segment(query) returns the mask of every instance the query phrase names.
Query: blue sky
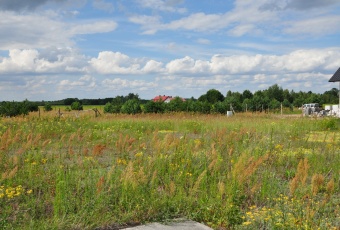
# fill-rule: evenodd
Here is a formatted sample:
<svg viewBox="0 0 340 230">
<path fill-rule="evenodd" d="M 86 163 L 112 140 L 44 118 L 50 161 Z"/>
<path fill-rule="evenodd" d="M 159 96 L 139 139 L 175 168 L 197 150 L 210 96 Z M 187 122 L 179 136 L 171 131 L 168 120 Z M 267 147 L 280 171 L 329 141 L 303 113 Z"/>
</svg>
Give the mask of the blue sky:
<svg viewBox="0 0 340 230">
<path fill-rule="evenodd" d="M 85 98 L 103 98 L 134 93 L 145 99 L 150 99 L 157 95 L 167 95 L 196 98 L 205 93 L 210 89 L 216 89 L 225 95 L 228 90 L 242 92 L 247 89 L 252 91 L 263 90 L 274 84 L 278 84 L 281 88 L 297 91 L 309 91 L 321 93 L 339 86 L 335 83 L 328 83 L 329 79 L 340 66 L 340 0 L 238 0 L 232 1 L 218 0 L 70 0 L 0 0 L 0 100 L 57 100 L 70 97 Z"/>
</svg>

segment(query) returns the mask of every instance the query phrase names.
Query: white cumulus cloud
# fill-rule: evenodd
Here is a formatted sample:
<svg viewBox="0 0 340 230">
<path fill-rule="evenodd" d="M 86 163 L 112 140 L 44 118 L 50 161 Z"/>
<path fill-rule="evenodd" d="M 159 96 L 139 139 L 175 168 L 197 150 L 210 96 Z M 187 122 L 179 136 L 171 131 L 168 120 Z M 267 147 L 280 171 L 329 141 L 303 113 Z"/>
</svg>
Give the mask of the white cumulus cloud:
<svg viewBox="0 0 340 230">
<path fill-rule="evenodd" d="M 42 74 L 40 73 L 71 72 L 83 72 L 85 66 L 83 66 L 85 57 L 76 53 L 71 50 L 63 50 L 49 49 L 51 52 L 56 51 L 55 56 L 51 57 L 50 53 L 45 56 L 37 50 L 33 49 L 25 49 L 21 50 L 17 49 L 13 49 L 9 51 L 8 57 L 4 57 L 0 58 L 0 73 L 8 73 L 12 74 L 17 73 L 35 73 Z"/>
<path fill-rule="evenodd" d="M 114 31 L 117 27 L 117 23 L 112 20 L 102 20 L 90 21 L 86 20 L 84 21 L 80 20 L 72 23 L 68 23 L 61 20 L 54 12 L 48 11 L 40 13 L 34 13 L 18 14 L 17 12 L 5 11 L 0 11 L 0 17 L 2 18 L 0 21 L 0 50 L 19 49 L 46 48 L 51 46 L 60 47 L 70 47 L 75 44 L 74 39 L 77 35 L 87 34 L 104 33 Z"/>
</svg>

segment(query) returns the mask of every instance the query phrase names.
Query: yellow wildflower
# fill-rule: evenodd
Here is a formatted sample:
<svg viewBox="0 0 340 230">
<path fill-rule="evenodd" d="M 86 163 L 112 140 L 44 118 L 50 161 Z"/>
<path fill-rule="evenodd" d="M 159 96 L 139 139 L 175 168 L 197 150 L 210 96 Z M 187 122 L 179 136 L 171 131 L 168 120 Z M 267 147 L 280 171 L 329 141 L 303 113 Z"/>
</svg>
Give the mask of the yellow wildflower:
<svg viewBox="0 0 340 230">
<path fill-rule="evenodd" d="M 143 156 L 143 152 L 139 152 L 135 154 L 135 157 L 142 157 Z"/>
<path fill-rule="evenodd" d="M 247 222 L 244 222 L 241 224 L 246 226 L 251 224 L 251 222 L 249 221 L 245 221 Z"/>
</svg>

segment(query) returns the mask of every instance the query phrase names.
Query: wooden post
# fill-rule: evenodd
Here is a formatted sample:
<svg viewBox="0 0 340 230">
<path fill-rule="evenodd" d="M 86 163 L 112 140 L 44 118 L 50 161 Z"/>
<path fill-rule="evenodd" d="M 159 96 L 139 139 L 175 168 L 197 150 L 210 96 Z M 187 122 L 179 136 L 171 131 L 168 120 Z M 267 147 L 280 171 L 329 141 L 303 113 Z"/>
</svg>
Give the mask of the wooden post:
<svg viewBox="0 0 340 230">
<path fill-rule="evenodd" d="M 93 109 L 93 110 L 95 113 L 95 117 L 98 117 L 98 115 L 101 115 L 98 109 L 96 108 Z"/>
<path fill-rule="evenodd" d="M 283 114 L 283 106 L 281 102 L 281 117 Z"/>
</svg>

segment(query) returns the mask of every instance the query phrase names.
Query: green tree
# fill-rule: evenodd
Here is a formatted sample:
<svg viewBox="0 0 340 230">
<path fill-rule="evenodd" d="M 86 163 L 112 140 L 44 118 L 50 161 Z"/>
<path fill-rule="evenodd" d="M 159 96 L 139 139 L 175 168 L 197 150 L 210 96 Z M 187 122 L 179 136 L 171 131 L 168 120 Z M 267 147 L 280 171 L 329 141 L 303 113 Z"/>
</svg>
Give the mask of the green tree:
<svg viewBox="0 0 340 230">
<path fill-rule="evenodd" d="M 307 94 L 302 92 L 302 91 L 298 92 L 293 92 L 291 93 L 293 98 L 294 98 L 293 102 L 293 106 L 297 107 L 301 107 L 304 103 L 305 105 L 305 103 L 307 96 L 306 96 Z"/>
<path fill-rule="evenodd" d="M 255 111 L 252 99 L 248 98 L 247 98 L 243 100 L 242 105 L 242 110 L 246 112 L 247 111 Z"/>
<path fill-rule="evenodd" d="M 151 100 L 146 103 L 145 103 L 143 107 L 144 111 L 142 112 L 149 113 L 163 113 L 165 110 L 165 103 L 161 101 L 156 101 L 156 102 L 152 100 Z"/>
<path fill-rule="evenodd" d="M 108 102 L 104 105 L 103 111 L 104 109 L 104 113 L 114 113 L 114 105 L 113 107 L 112 103 Z"/>
<path fill-rule="evenodd" d="M 199 112 L 206 114 L 209 114 L 211 112 L 211 108 L 212 106 L 209 102 L 205 101 L 204 102 L 198 101 L 197 100 L 196 105 L 198 109 L 198 113 Z"/>
<path fill-rule="evenodd" d="M 128 95 L 124 97 L 125 102 L 126 101 L 134 99 L 140 100 L 140 99 L 138 94 L 130 93 Z"/>
<path fill-rule="evenodd" d="M 266 90 L 264 91 L 267 96 L 268 96 L 269 100 L 275 99 L 280 102 L 282 102 L 284 100 L 284 96 L 283 96 L 284 94 L 283 89 L 276 84 L 275 84 L 271 86 Z"/>
<path fill-rule="evenodd" d="M 166 111 L 174 112 L 185 111 L 185 105 L 182 99 L 183 98 L 177 97 L 173 98 L 169 103 L 165 103 L 165 107 Z"/>
<path fill-rule="evenodd" d="M 252 99 L 253 95 L 251 92 L 252 91 L 246 90 L 244 90 L 242 94 L 242 98 L 243 100 L 248 99 Z"/>
<path fill-rule="evenodd" d="M 83 110 L 83 107 L 81 103 L 79 102 L 81 101 L 76 101 L 71 104 L 71 109 L 74 110 L 79 110 L 77 111 L 82 110 Z"/>
<path fill-rule="evenodd" d="M 23 115 L 27 115 L 29 112 L 29 108 L 27 100 L 26 101 L 20 102 L 2 102 L 0 105 L 0 115 L 3 116 L 10 116 L 10 117 L 14 116 Z"/>
<path fill-rule="evenodd" d="M 290 103 L 292 103 L 294 99 L 291 93 L 292 92 L 288 92 L 290 91 L 286 89 L 283 91 L 283 96 L 284 100 L 286 100 Z"/>
<path fill-rule="evenodd" d="M 207 96 L 208 95 L 205 94 L 201 95 L 198 99 L 198 101 L 202 102 L 207 101 Z"/>
<path fill-rule="evenodd" d="M 200 108 L 201 101 L 198 101 L 193 98 L 190 99 L 186 101 L 185 102 L 186 111 L 191 112 L 201 112 L 201 106 Z"/>
<path fill-rule="evenodd" d="M 127 101 L 122 105 L 121 112 L 127 114 L 136 114 L 141 112 L 140 101 L 137 99 L 131 99 Z"/>
<path fill-rule="evenodd" d="M 73 102 L 80 101 L 76 98 L 67 98 L 65 99 L 64 100 L 64 105 L 72 105 Z"/>
<path fill-rule="evenodd" d="M 53 109 L 50 103 L 46 102 L 44 105 L 44 111 L 46 111 L 47 112 L 52 110 Z"/>
<path fill-rule="evenodd" d="M 236 111 L 242 111 L 242 99 L 243 95 L 238 92 L 230 92 L 227 96 L 224 101 L 228 106 L 229 109 L 228 110 L 234 109 Z"/>
<path fill-rule="evenodd" d="M 255 111 L 261 111 L 263 107 L 264 108 L 265 108 L 264 103 L 264 93 L 261 91 L 256 91 L 254 94 L 253 98 L 252 99 L 252 110 Z"/>
<path fill-rule="evenodd" d="M 270 101 L 269 106 L 269 108 L 273 110 L 277 110 L 280 109 L 281 105 L 281 103 L 277 100 L 274 98 Z"/>
<path fill-rule="evenodd" d="M 326 91 L 325 91 L 321 97 L 322 97 L 322 101 L 325 103 L 330 104 L 338 104 L 339 102 L 338 89 L 334 88 L 330 89 L 332 90 Z"/>
<path fill-rule="evenodd" d="M 215 89 L 211 89 L 209 90 L 208 90 L 206 94 L 206 98 L 209 103 L 213 104 L 219 101 L 221 102 L 225 99 L 224 98 L 223 94 L 219 91 Z"/>
<path fill-rule="evenodd" d="M 125 101 L 125 98 L 122 96 L 115 96 L 117 97 L 113 98 L 111 103 L 113 107 L 113 113 L 120 113 L 121 111 L 121 109 Z"/>
<path fill-rule="evenodd" d="M 212 105 L 211 112 L 216 113 L 226 114 L 229 109 L 229 106 L 225 101 L 221 102 L 219 101 Z"/>
<path fill-rule="evenodd" d="M 28 101 L 27 99 L 22 102 L 22 106 L 25 106 L 29 112 L 37 112 L 39 109 L 38 104 L 35 102 Z"/>
<path fill-rule="evenodd" d="M 284 101 L 282 103 L 283 107 L 287 108 L 291 108 L 289 109 L 293 110 L 293 107 L 291 103 L 286 99 L 284 99 Z"/>
</svg>

